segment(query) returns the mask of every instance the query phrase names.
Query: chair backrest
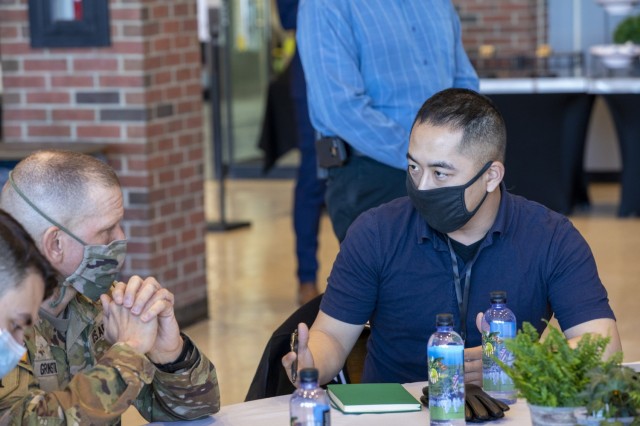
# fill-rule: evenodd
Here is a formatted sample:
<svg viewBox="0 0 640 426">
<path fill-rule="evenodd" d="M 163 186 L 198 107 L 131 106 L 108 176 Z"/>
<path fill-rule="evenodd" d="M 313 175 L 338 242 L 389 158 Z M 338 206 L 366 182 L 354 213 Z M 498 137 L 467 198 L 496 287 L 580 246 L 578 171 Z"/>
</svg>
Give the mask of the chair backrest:
<svg viewBox="0 0 640 426">
<path fill-rule="evenodd" d="M 367 353 L 367 344 L 370 333 L 370 328 L 368 324 L 367 323 L 347 358 L 343 370 L 345 373 L 347 383 L 361 383 L 361 377 Z"/>
<path fill-rule="evenodd" d="M 310 327 L 314 321 L 318 313 L 322 295 L 320 295 L 299 308 L 284 321 L 273 333 L 266 346 L 247 394 L 245 400 L 247 401 L 292 393 L 295 390 L 281 364 L 281 358 L 290 351 L 290 338 L 291 334 L 301 322 Z"/>
<path fill-rule="evenodd" d="M 290 338 L 291 334 L 301 322 L 311 327 L 318 313 L 322 298 L 322 294 L 299 308 L 279 326 L 268 341 L 245 399 L 246 401 L 282 395 L 290 394 L 295 390 L 282 366 L 281 360 L 284 355 L 290 351 Z M 332 382 L 337 383 L 359 383 L 366 354 L 366 344 L 369 334 L 369 330 L 367 325 L 353 348 L 342 370 Z"/>
</svg>

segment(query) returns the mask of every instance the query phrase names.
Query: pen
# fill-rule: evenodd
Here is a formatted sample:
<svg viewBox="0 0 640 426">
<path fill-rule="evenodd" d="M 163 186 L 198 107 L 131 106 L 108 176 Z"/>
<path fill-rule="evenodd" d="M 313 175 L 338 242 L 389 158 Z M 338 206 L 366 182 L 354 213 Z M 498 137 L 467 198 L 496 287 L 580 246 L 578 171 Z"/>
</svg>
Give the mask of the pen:
<svg viewBox="0 0 640 426">
<path fill-rule="evenodd" d="M 296 358 L 291 365 L 291 377 L 292 383 L 296 384 L 297 377 L 298 361 L 297 357 L 298 351 L 298 332 L 296 328 L 291 335 L 290 343 L 290 347 L 291 351 L 296 353 Z"/>
</svg>

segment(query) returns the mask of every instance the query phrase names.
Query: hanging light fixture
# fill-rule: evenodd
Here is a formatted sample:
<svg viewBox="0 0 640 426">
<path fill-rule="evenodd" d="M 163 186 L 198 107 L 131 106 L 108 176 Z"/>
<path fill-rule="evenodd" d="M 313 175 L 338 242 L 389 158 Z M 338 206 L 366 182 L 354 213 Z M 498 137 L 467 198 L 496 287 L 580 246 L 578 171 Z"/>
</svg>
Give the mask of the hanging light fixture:
<svg viewBox="0 0 640 426">
<path fill-rule="evenodd" d="M 614 15 L 625 15 L 629 14 L 635 5 L 638 4 L 639 0 L 596 0 L 596 2 L 606 10 L 609 14 Z"/>
</svg>

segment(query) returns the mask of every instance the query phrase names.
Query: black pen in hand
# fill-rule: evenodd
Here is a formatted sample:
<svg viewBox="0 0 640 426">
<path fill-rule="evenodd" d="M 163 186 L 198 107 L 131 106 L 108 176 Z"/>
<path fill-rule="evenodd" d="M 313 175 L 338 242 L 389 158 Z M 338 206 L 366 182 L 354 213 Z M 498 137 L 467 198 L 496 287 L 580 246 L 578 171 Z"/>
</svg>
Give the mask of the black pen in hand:
<svg viewBox="0 0 640 426">
<path fill-rule="evenodd" d="M 298 357 L 298 331 L 297 329 L 291 334 L 290 345 L 290 350 L 296 354 L 296 359 L 292 362 L 291 367 L 291 377 L 292 383 L 296 384 L 297 378 L 298 360 L 297 355 Z"/>
</svg>

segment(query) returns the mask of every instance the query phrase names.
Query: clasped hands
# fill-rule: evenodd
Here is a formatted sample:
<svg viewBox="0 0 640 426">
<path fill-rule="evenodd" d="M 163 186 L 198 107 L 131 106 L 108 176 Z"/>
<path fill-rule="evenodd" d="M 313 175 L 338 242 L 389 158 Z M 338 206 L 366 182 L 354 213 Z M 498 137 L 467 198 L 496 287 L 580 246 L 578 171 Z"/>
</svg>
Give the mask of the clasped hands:
<svg viewBox="0 0 640 426">
<path fill-rule="evenodd" d="M 118 282 L 112 287 L 111 295 L 105 294 L 100 297 L 104 313 L 105 339 L 110 343 L 125 343 L 138 353 L 146 354 L 151 361 L 156 364 L 165 364 L 173 362 L 179 357 L 184 343 L 174 313 L 174 295 L 159 284 L 155 278 L 151 277 L 144 279 L 138 276 L 133 276 L 127 283 Z"/>
</svg>

